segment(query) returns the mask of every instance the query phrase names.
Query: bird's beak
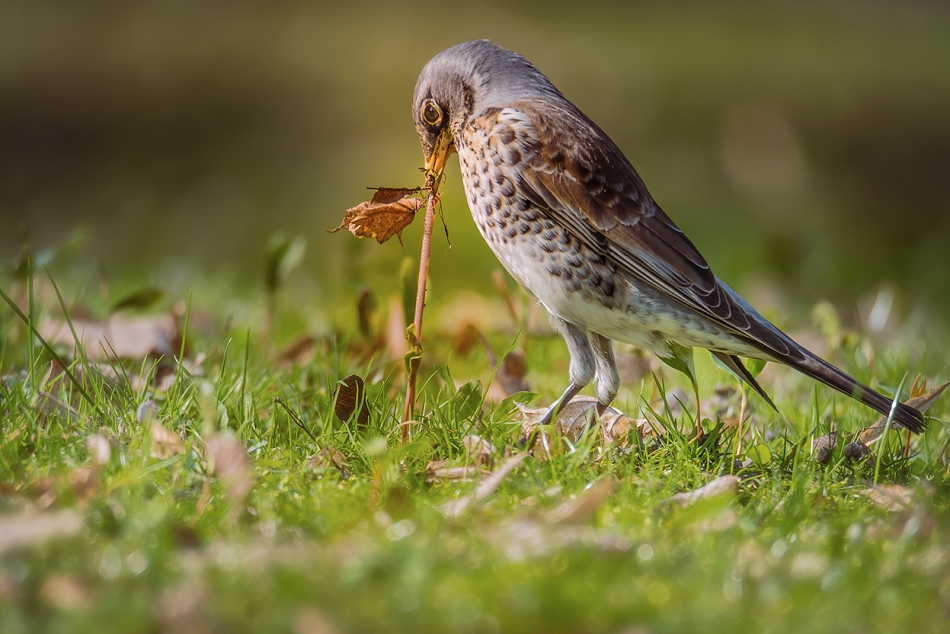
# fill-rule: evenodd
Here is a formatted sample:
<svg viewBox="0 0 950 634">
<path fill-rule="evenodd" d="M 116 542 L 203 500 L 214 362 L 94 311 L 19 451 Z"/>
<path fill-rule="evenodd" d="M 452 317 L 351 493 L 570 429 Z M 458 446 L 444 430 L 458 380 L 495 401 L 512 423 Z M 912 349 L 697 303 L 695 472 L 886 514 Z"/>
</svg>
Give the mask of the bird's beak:
<svg viewBox="0 0 950 634">
<path fill-rule="evenodd" d="M 442 174 L 447 159 L 454 149 L 453 139 L 451 134 L 447 130 L 443 129 L 438 136 L 430 154 L 425 158 L 425 167 L 426 173 L 438 176 Z"/>
</svg>

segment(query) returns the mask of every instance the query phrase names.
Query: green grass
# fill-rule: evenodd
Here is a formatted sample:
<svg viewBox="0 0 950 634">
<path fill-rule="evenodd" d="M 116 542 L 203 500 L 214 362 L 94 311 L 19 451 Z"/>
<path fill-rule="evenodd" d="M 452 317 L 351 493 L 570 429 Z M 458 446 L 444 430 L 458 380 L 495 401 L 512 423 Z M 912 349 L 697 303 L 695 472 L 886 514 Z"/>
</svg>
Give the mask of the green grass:
<svg viewBox="0 0 950 634">
<path fill-rule="evenodd" d="M 400 363 L 368 350 L 354 323 L 337 316 L 337 332 L 316 339 L 312 361 L 281 364 L 260 325 L 261 300 L 240 300 L 210 280 L 179 311 L 186 365 L 167 358 L 123 361 L 116 372 L 59 348 L 72 375 L 51 371 L 51 354 L 7 305 L 0 312 L 0 527 L 35 527 L 18 544 L 0 530 L 0 632 L 105 631 L 424 632 L 946 631 L 950 600 L 948 435 L 946 402 L 934 404 L 929 432 L 913 441 L 909 458 L 903 459 L 903 436 L 892 431 L 869 459 L 851 464 L 838 451 L 827 466 L 814 461 L 809 446 L 834 421 L 841 431 L 855 431 L 878 418 L 862 407 L 781 369 L 780 417 L 750 397 L 755 423 L 744 447 L 769 447 L 771 459 L 735 465 L 736 434 L 723 428 L 701 446 L 690 442 L 694 410 L 661 395 L 686 383 L 664 369 L 626 386 L 617 405 L 634 419 L 653 409 L 670 432 L 660 442 L 631 435 L 625 447 L 604 446 L 594 434 L 526 459 L 489 495 L 454 518 L 444 514 L 442 505 L 474 492 L 478 482 L 426 481 L 426 464 L 433 459 L 464 467 L 463 437 L 474 432 L 495 445 L 494 469 L 519 450 L 521 433 L 511 401 L 481 402 L 491 371 L 480 348 L 464 355 L 452 351 L 449 332 L 437 327 L 440 301 L 434 296 L 427 318 L 421 397 L 409 443 L 398 438 L 405 384 Z M 843 342 L 834 359 L 873 384 L 898 386 L 910 359 L 914 333 L 905 333 L 864 366 L 853 361 L 866 338 L 831 333 Z M 528 346 L 529 382 L 548 403 L 566 377 L 567 352 L 558 338 L 532 332 L 515 343 Z M 371 417 L 365 431 L 336 419 L 332 407 L 337 381 L 354 372 L 365 377 Z M 63 313 L 46 279 L 7 286 L 12 299 L 28 298 L 22 313 L 32 324 Z M 234 435 L 246 447 L 251 471 L 232 474 L 209 463 L 208 440 Z M 667 499 L 729 472 L 740 477 L 739 493 L 680 508 Z M 907 509 L 888 511 L 861 494 L 873 481 L 879 455 L 878 483 L 906 487 L 914 495 Z M 559 506 L 579 500 L 604 478 L 614 482 L 613 492 L 575 523 L 556 520 Z M 160 424 L 181 437 L 182 452 L 161 454 L 139 409 L 148 398 L 156 404 Z M 303 333 L 313 306 L 280 301 L 278 339 Z M 699 354 L 697 365 L 703 397 L 734 381 Z M 100 466 L 88 438 L 95 435 L 108 441 L 110 458 Z M 84 284 L 63 284 L 64 296 L 95 304 Z M 513 333 L 488 332 L 497 351 L 512 345 Z M 308 459 L 328 448 L 340 452 L 341 465 Z M 456 390 L 433 365 L 474 383 Z M 156 388 L 156 372 L 179 377 L 166 391 Z M 33 523 L 46 519 L 59 535 L 44 539 Z M 233 488 L 251 476 L 255 482 L 245 498 Z"/>
</svg>

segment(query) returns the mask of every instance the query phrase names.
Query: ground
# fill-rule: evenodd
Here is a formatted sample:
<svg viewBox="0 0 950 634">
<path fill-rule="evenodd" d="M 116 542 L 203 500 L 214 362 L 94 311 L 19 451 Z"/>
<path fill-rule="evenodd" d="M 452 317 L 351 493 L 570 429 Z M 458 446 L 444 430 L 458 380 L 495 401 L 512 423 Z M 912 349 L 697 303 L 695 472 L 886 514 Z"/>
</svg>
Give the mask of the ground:
<svg viewBox="0 0 950 634">
<path fill-rule="evenodd" d="M 706 440 L 693 440 L 695 408 L 687 382 L 670 370 L 624 349 L 625 386 L 616 404 L 630 430 L 606 436 L 595 428 L 578 438 L 551 428 L 525 436 L 516 401 L 546 404 L 564 387 L 567 359 L 563 343 L 526 314 L 528 303 L 510 286 L 513 317 L 506 327 L 502 298 L 458 299 L 471 323 L 458 321 L 459 305 L 433 298 L 428 309 L 419 398 L 406 441 L 401 437 L 405 384 L 399 337 L 385 334 L 402 316 L 371 308 L 368 294 L 340 309 L 347 318 L 317 337 L 300 328 L 312 306 L 283 297 L 240 299 L 210 281 L 164 311 L 146 308 L 158 294 L 138 293 L 99 309 L 83 287 L 37 275 L 8 285 L 0 348 L 0 632 L 75 631 L 275 632 L 438 631 L 662 632 L 667 631 L 946 631 L 950 606 L 948 507 L 947 405 L 938 398 L 930 409 L 930 428 L 905 450 L 906 434 L 892 429 L 858 462 L 845 458 L 842 441 L 822 464 L 812 445 L 833 426 L 847 437 L 879 419 L 873 412 L 785 369 L 768 367 L 761 377 L 782 410 L 778 415 L 697 352 Z M 834 323 L 824 330 L 825 353 L 880 389 L 896 390 L 915 354 L 915 334 L 901 330 L 882 343 Z M 353 373 L 366 381 L 346 421 L 333 412 L 340 381 Z M 96 324 L 129 350 L 120 362 L 94 338 Z M 474 326 L 480 325 L 498 357 L 511 352 L 491 390 L 492 359 Z M 121 339 L 135 320 L 152 326 L 155 339 Z M 64 320 L 62 305 L 92 304 L 91 315 Z M 166 354 L 136 354 L 135 345 L 169 348 Z M 513 379 L 542 394 L 510 391 Z M 45 337 L 30 337 L 18 312 Z M 359 404 L 365 401 L 369 417 L 360 425 Z M 815 312 L 826 327 L 829 306 Z"/>
</svg>

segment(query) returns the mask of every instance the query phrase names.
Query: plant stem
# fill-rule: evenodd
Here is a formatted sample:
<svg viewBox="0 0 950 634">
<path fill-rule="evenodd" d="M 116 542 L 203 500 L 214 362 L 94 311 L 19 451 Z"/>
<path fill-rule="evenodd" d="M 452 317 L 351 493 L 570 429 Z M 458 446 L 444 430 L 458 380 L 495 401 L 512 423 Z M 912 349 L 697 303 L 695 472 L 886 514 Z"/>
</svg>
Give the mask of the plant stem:
<svg viewBox="0 0 950 634">
<path fill-rule="evenodd" d="M 420 258 L 420 263 L 415 304 L 414 321 L 415 335 L 421 346 L 423 316 L 424 312 L 428 270 L 431 251 L 431 242 L 436 214 L 436 209 L 439 199 L 438 191 L 442 178 L 440 173 L 437 178 L 431 173 L 426 176 L 426 187 L 428 195 Z M 407 395 L 403 418 L 403 424 L 411 419 L 414 413 L 414 409 L 416 393 L 416 376 L 412 371 L 408 377 Z M 402 425 L 402 438 L 404 442 L 408 439 L 409 431 L 409 425 Z"/>
</svg>

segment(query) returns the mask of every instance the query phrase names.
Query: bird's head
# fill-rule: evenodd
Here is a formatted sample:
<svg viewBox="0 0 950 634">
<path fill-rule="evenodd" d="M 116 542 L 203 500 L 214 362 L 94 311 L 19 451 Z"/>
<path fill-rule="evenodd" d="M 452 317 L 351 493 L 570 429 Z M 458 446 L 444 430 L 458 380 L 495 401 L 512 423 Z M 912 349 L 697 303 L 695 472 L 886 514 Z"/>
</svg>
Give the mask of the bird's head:
<svg viewBox="0 0 950 634">
<path fill-rule="evenodd" d="M 492 107 L 504 108 L 516 102 L 538 98 L 564 99 L 550 81 L 522 56 L 498 46 L 487 40 L 478 40 L 457 45 L 443 51 L 430 60 L 420 73 L 413 96 L 413 118 L 424 153 L 426 170 L 437 175 L 442 173 L 446 160 L 455 150 L 460 133 L 474 117 Z"/>
</svg>

